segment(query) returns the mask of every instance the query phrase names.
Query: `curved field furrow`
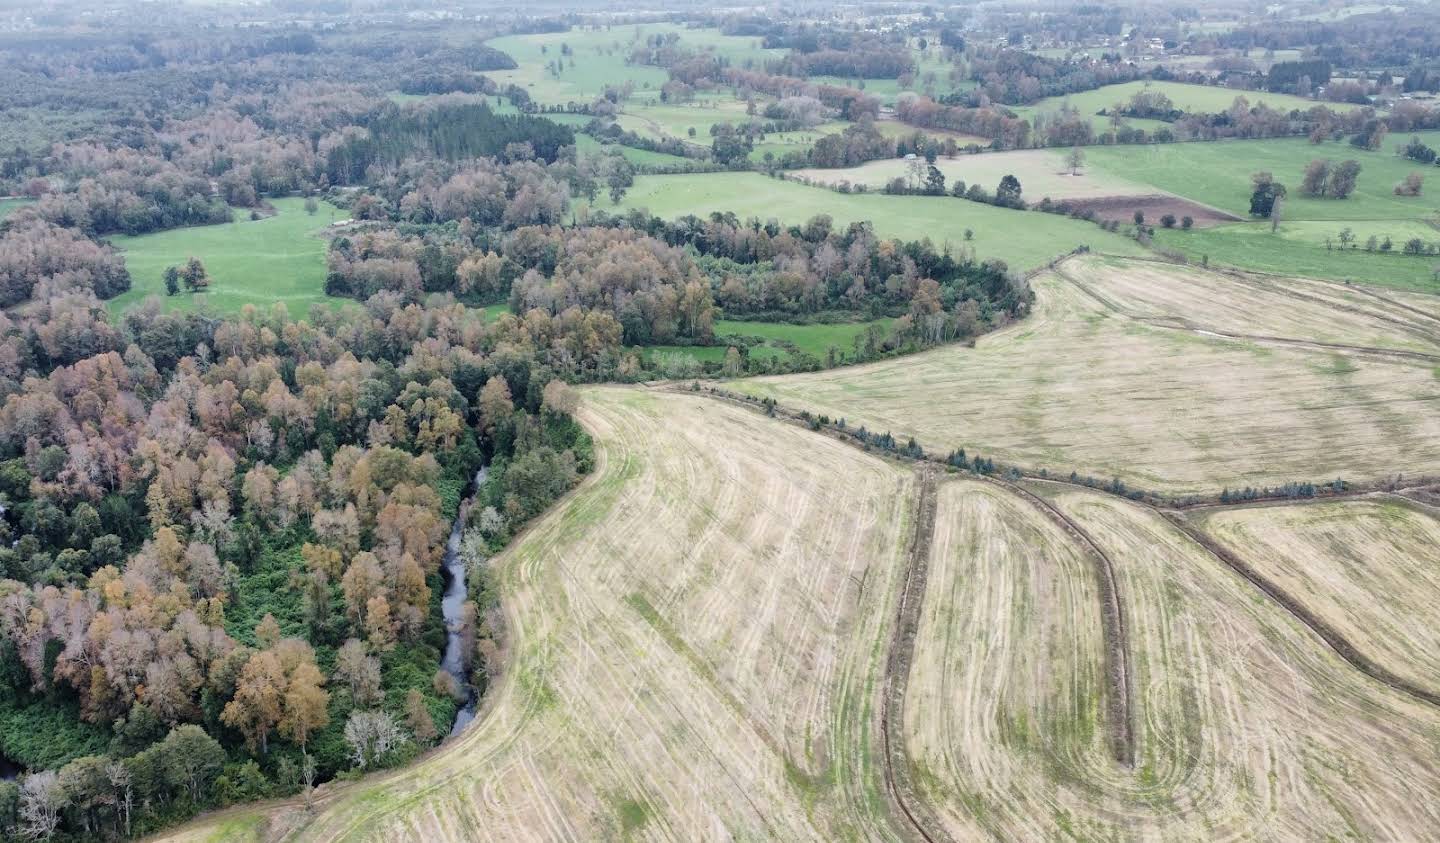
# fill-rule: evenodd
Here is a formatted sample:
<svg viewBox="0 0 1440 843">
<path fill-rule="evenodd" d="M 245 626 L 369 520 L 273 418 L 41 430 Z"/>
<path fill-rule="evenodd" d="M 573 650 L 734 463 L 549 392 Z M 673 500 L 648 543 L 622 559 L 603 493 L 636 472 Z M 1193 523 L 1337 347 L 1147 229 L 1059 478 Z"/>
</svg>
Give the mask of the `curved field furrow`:
<svg viewBox="0 0 1440 843">
<path fill-rule="evenodd" d="M 1290 594 L 1372 660 L 1409 683 L 1431 691 L 1440 691 L 1440 521 L 1412 503 L 1381 499 L 1299 505 L 1222 509 L 1205 512 L 1196 520 L 1199 527 L 1265 577 Z"/>
<path fill-rule="evenodd" d="M 677 840 L 892 838 L 897 834 L 883 792 L 877 730 L 884 657 L 914 494 L 913 475 L 846 446 L 733 406 L 682 394 L 601 388 L 586 391 L 580 419 L 594 435 L 600 460 L 594 475 L 496 560 L 513 650 L 506 672 L 468 732 L 407 769 L 329 789 L 313 818 L 292 803 L 258 807 L 296 840 L 595 840 L 630 836 Z"/>
<path fill-rule="evenodd" d="M 1359 674 L 1298 621 L 1151 510 L 1102 494 L 1051 484 L 1030 486 L 1084 527 L 1114 563 L 1127 610 L 1136 695 L 1137 765 L 1132 771 L 1110 761 L 1100 736 L 1103 643 L 1095 613 L 1095 579 L 1072 538 L 994 484 L 963 480 L 944 487 L 931 572 L 931 593 L 911 681 L 908 727 L 913 760 L 958 836 L 1009 839 L 1318 839 L 1353 836 L 1365 839 L 1422 839 L 1440 822 L 1440 807 L 1432 798 L 1440 784 L 1433 749 L 1440 713 Z"/>
<path fill-rule="evenodd" d="M 732 382 L 729 388 L 881 431 L 915 438 L 931 453 L 960 448 L 1031 469 L 1122 479 L 1132 487 L 1179 495 L 1285 484 L 1292 481 L 1371 480 L 1398 473 L 1429 475 L 1440 473 L 1440 382 L 1434 361 L 1229 338 L 1147 324 L 1146 319 L 1188 319 L 1242 333 L 1296 336 L 1298 342 L 1340 341 L 1423 355 L 1421 340 L 1378 318 L 1347 313 L 1339 298 L 1333 312 L 1278 291 L 1272 294 L 1228 277 L 1154 263 L 1091 256 L 1067 261 L 1060 271 L 1091 277 L 1109 307 L 1054 272 L 1033 279 L 1038 299 L 1033 317 L 981 338 L 974 348 L 952 345 L 893 360 L 811 374 L 767 377 Z M 1384 313 L 1418 321 L 1414 315 L 1393 306 Z M 1232 294 L 1249 303 L 1237 308 L 1223 304 Z M 1334 328 L 1326 328 L 1327 313 L 1334 313 Z"/>
<path fill-rule="evenodd" d="M 1138 764 L 1130 771 L 1109 759 L 1102 737 L 1103 638 L 1096 615 L 1096 579 L 1076 542 L 1016 496 L 992 484 L 963 479 L 942 488 L 930 590 L 910 686 L 907 726 L 913 761 L 956 837 L 1123 839 L 1324 839 L 1335 834 L 1373 839 L 1421 839 L 1440 819 L 1440 809 L 1430 797 L 1440 786 L 1432 749 L 1440 714 L 1358 673 L 1297 621 L 1152 511 L 1102 494 L 1042 483 L 1031 487 L 1082 526 L 1113 561 L 1129 615 L 1129 645 L 1135 667 Z"/>
</svg>

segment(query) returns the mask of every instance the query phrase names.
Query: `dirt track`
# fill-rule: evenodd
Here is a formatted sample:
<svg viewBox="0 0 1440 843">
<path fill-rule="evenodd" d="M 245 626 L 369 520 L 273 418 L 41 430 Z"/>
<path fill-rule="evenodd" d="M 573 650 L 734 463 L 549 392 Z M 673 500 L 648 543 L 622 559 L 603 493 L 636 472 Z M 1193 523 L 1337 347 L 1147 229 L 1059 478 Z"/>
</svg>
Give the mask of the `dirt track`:
<svg viewBox="0 0 1440 843">
<path fill-rule="evenodd" d="M 1192 523 L 1181 513 L 1167 511 L 1163 513 L 1171 523 L 1215 557 L 1248 581 L 1313 631 L 1342 658 L 1357 670 L 1374 680 L 1430 706 L 1440 709 L 1440 693 L 1405 679 L 1377 662 L 1364 653 L 1336 628 L 1322 619 L 1302 602 Z"/>
<path fill-rule="evenodd" d="M 913 532 L 906 554 L 906 565 L 896 609 L 886 661 L 881 716 L 884 773 L 887 792 L 909 825 L 909 830 L 928 843 L 949 839 L 916 795 L 903 739 L 905 700 L 913 659 L 920 612 L 924 605 L 928 570 L 935 527 L 937 470 L 928 466 L 921 466 L 913 518 Z"/>
</svg>

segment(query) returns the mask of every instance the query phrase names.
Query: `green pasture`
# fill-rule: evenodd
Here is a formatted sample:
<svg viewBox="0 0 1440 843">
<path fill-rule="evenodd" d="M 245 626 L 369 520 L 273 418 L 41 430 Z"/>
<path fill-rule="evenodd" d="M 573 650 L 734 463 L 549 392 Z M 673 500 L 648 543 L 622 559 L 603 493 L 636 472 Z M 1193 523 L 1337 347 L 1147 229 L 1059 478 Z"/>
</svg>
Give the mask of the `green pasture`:
<svg viewBox="0 0 1440 843">
<path fill-rule="evenodd" d="M 898 196 L 846 194 L 772 178 L 756 173 L 720 173 L 639 177 L 619 209 L 642 208 L 667 220 L 691 214 L 705 218 L 713 211 L 730 212 L 741 218 L 776 219 L 785 224 L 801 224 L 818 214 L 828 214 L 839 228 L 858 221 L 870 221 L 879 236 L 909 240 L 928 238 L 938 246 L 967 246 L 964 231 L 972 231 L 971 243 L 981 259 L 1000 258 L 1019 271 L 1034 268 L 1083 244 L 1096 250 L 1130 255 L 1147 253 L 1143 248 L 1125 236 L 1104 231 L 1093 224 L 1056 215 L 1011 210 L 949 197 Z M 616 210 L 606 200 L 596 204 L 599 209 Z"/>
<path fill-rule="evenodd" d="M 749 345 L 749 353 L 752 358 L 780 358 L 791 354 L 789 346 L 823 361 L 832 345 L 843 354 L 853 353 L 855 338 L 863 335 L 871 324 L 888 329 L 893 319 L 883 318 L 874 321 L 825 324 L 802 324 L 725 320 L 717 320 L 714 326 L 715 345 L 703 346 L 659 345 L 643 347 L 646 359 L 651 360 L 662 354 L 686 353 L 701 362 L 723 362 L 727 350 L 732 344 L 727 338 L 740 337 L 763 341 Z"/>
<path fill-rule="evenodd" d="M 689 159 L 671 154 L 655 152 L 617 144 L 602 144 L 590 135 L 576 133 L 577 154 L 582 155 L 602 155 L 612 150 L 618 150 L 625 159 L 638 166 L 669 166 L 689 164 Z"/>
<path fill-rule="evenodd" d="M 1440 207 L 1440 168 L 1427 167 L 1393 154 L 1393 148 L 1408 142 L 1409 136 L 1387 139 L 1387 150 L 1374 152 L 1358 149 L 1343 141 L 1313 145 L 1304 138 L 1288 138 L 1086 148 L 1088 166 L 1243 216 L 1248 214 L 1253 172 L 1268 171 L 1289 190 L 1281 212 L 1284 220 L 1393 220 L 1422 218 Z M 1304 197 L 1298 189 L 1307 162 L 1320 157 L 1336 163 L 1353 158 L 1362 164 L 1355 193 L 1345 199 Z M 1421 171 L 1431 183 L 1420 197 L 1394 196 L 1393 187 L 1411 171 Z"/>
<path fill-rule="evenodd" d="M 348 218 L 348 212 L 322 201 L 314 216 L 304 212 L 301 197 L 271 200 L 278 213 L 254 222 L 243 212 L 236 212 L 237 221 L 221 225 L 189 227 L 133 237 L 116 235 L 110 241 L 121 250 L 133 280 L 132 289 L 109 302 L 116 314 L 154 294 L 172 308 L 192 309 L 202 300 L 221 312 L 236 312 L 247 304 L 266 306 L 278 301 L 285 303 L 293 314 L 302 314 L 312 303 L 342 301 L 324 295 L 326 237 L 316 235 L 331 222 Z M 167 266 L 183 264 L 191 255 L 200 258 L 213 281 L 206 294 L 184 293 L 167 296 L 162 275 Z"/>
<path fill-rule="evenodd" d="M 1156 229 L 1155 243 L 1184 252 L 1195 263 L 1208 256 L 1210 263 L 1284 274 L 1321 278 L 1440 293 L 1440 283 L 1435 279 L 1440 257 L 1402 254 L 1405 241 L 1415 236 L 1428 243 L 1440 243 L 1440 231 L 1418 221 L 1389 220 L 1372 222 L 1307 221 L 1284 223 L 1272 234 L 1269 222 L 1239 223 L 1189 231 Z M 1388 236 L 1393 244 L 1390 252 L 1366 250 L 1366 240 L 1373 234 L 1381 242 Z M 1358 237 L 1354 247 L 1341 249 L 1338 234 L 1346 226 Z M 1331 241 L 1331 249 L 1325 246 L 1327 236 Z"/>
<path fill-rule="evenodd" d="M 724 36 L 714 29 L 690 29 L 670 24 L 647 23 L 636 25 L 614 25 L 572 30 L 567 32 L 507 36 L 491 40 L 487 44 L 510 55 L 520 67 L 514 70 L 488 71 L 484 74 L 501 84 L 515 84 L 527 90 L 534 101 L 545 103 L 558 103 L 588 101 L 603 93 L 606 86 L 633 83 L 636 92 L 657 91 L 669 78 L 663 68 L 626 62 L 647 35 L 679 33 L 681 47 L 713 50 L 729 59 L 734 66 L 758 66 L 768 57 L 784 52 L 761 49 L 757 38 Z M 563 59 L 563 66 L 557 75 L 546 68 L 546 64 Z M 563 57 L 562 46 L 568 46 L 573 54 Z"/>
<path fill-rule="evenodd" d="M 27 198 L 15 197 L 0 199 L 0 221 L 17 209 L 35 201 Z"/>
<path fill-rule="evenodd" d="M 1118 103 L 1128 103 L 1135 93 L 1146 90 L 1162 92 L 1173 101 L 1176 108 L 1196 113 L 1214 113 L 1228 110 L 1238 96 L 1244 96 L 1252 107 L 1264 103 L 1273 108 L 1287 111 L 1296 109 L 1303 110 L 1322 104 L 1338 111 L 1357 109 L 1358 105 L 1338 103 L 1328 103 L 1292 95 L 1253 91 L 1244 91 L 1214 86 L 1162 81 L 1140 80 L 1107 86 L 1066 96 L 1043 99 L 1029 107 L 1036 111 L 1058 111 L 1067 103 L 1082 114 L 1093 115 Z M 1135 121 L 1132 125 L 1141 125 L 1141 121 Z"/>
</svg>

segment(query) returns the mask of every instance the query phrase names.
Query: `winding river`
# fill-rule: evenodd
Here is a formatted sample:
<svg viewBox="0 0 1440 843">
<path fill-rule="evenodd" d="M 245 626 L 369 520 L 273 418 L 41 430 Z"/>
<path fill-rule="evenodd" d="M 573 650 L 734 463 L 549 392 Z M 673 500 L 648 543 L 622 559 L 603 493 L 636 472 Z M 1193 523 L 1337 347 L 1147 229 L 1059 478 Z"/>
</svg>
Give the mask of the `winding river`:
<svg viewBox="0 0 1440 843">
<path fill-rule="evenodd" d="M 471 495 L 460 504 L 446 547 L 442 572 L 445 588 L 442 598 L 442 615 L 446 625 L 447 640 L 440 668 L 452 676 L 465 691 L 466 697 L 458 712 L 450 734 L 458 734 L 473 720 L 476 704 L 475 688 L 469 681 L 466 668 L 470 660 L 464 650 L 463 620 L 462 615 L 467 596 L 466 572 L 460 549 L 464 526 L 476 492 L 484 485 L 488 469 L 483 467 L 476 473 L 471 489 Z"/>
</svg>

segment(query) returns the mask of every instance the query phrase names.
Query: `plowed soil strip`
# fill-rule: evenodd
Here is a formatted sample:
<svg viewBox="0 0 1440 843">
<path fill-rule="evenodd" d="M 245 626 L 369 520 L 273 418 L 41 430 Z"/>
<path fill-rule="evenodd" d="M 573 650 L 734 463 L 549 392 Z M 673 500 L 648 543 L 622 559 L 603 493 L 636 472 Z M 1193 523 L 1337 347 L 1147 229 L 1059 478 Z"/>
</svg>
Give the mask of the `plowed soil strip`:
<svg viewBox="0 0 1440 843">
<path fill-rule="evenodd" d="M 914 791 L 903 739 L 892 737 L 903 734 L 904 701 L 914 652 L 920 612 L 923 605 L 937 510 L 936 471 L 923 465 L 920 470 L 913 535 L 908 549 L 904 582 L 899 598 L 885 667 L 881 719 L 885 783 L 888 792 L 919 838 L 932 843 L 950 839 L 913 797 Z"/>
<path fill-rule="evenodd" d="M 1249 581 L 1313 631 L 1342 658 L 1363 674 L 1393 689 L 1431 706 L 1440 708 L 1440 694 L 1415 684 L 1397 675 L 1361 652 L 1339 631 L 1307 609 L 1304 604 L 1197 527 L 1182 514 L 1174 511 L 1163 511 L 1164 516 L 1184 533 L 1241 576 Z"/>
</svg>

